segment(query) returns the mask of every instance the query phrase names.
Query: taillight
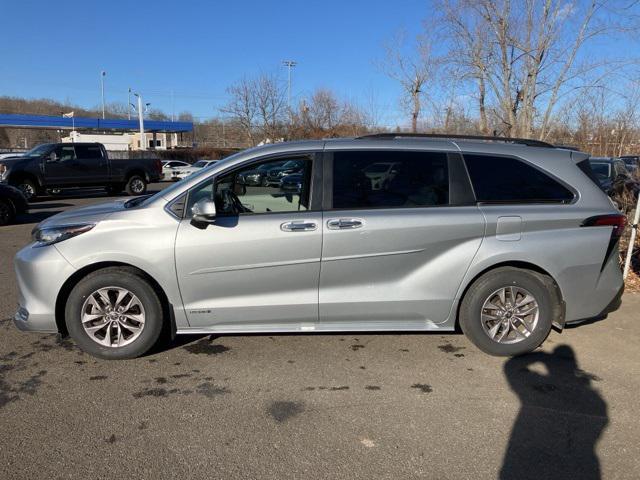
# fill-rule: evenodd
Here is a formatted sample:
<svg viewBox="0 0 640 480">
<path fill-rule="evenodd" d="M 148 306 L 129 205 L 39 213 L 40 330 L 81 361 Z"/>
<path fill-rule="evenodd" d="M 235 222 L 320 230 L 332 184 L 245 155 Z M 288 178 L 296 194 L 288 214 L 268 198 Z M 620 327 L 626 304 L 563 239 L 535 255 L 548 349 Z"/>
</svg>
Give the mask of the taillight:
<svg viewBox="0 0 640 480">
<path fill-rule="evenodd" d="M 155 162 L 156 171 L 159 173 L 163 172 L 162 171 L 162 164 L 160 160 L 158 159 L 156 159 Z"/>
<path fill-rule="evenodd" d="M 600 215 L 587 218 L 582 225 L 584 227 L 590 227 L 609 226 L 613 227 L 612 234 L 612 238 L 617 240 L 622 234 L 625 228 L 627 219 L 623 214 L 609 214 L 607 215 Z"/>
</svg>

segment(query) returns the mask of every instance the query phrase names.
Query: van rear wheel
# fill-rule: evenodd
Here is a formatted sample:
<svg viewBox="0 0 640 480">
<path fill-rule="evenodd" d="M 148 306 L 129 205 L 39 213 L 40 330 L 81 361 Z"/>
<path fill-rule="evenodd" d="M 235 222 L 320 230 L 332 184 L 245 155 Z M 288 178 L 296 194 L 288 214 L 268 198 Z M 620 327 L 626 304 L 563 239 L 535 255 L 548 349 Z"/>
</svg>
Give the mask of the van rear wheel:
<svg viewBox="0 0 640 480">
<path fill-rule="evenodd" d="M 124 267 L 108 267 L 91 273 L 77 283 L 69 295 L 65 309 L 65 320 L 68 332 L 82 350 L 94 356 L 105 359 L 125 359 L 134 358 L 144 354 L 156 344 L 162 331 L 163 323 L 163 310 L 158 296 L 153 288 L 135 269 Z"/>
<path fill-rule="evenodd" d="M 486 353 L 497 356 L 513 356 L 533 351 L 543 343 L 549 334 L 555 317 L 558 315 L 560 299 L 552 280 L 547 276 L 531 270 L 509 267 L 501 267 L 486 273 L 476 280 L 468 290 L 461 304 L 459 319 L 462 330 L 475 345 Z"/>
</svg>

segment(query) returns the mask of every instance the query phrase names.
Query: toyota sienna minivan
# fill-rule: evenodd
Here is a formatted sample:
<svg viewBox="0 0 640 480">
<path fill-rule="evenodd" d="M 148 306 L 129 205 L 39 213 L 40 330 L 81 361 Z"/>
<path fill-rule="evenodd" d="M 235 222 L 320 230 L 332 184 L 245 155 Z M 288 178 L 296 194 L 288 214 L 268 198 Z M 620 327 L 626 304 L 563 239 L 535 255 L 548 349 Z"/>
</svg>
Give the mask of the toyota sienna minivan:
<svg viewBox="0 0 640 480">
<path fill-rule="evenodd" d="M 141 356 L 157 342 L 161 333 L 188 334 L 366 331 L 452 331 L 459 327 L 478 348 L 492 355 L 515 355 L 536 349 L 554 328 L 605 314 L 617 307 L 624 287 L 618 261 L 618 243 L 625 221 L 596 183 L 587 155 L 534 140 L 393 134 L 380 134 L 365 137 L 274 144 L 243 151 L 151 196 L 120 200 L 66 211 L 42 222 L 33 230 L 33 242 L 17 253 L 15 263 L 20 295 L 14 322 L 20 330 L 69 334 L 81 349 L 103 359 L 120 359 Z M 276 182 L 246 182 L 247 174 L 286 162 L 298 164 L 299 189 L 284 189 Z M 372 183 L 370 171 L 380 165 L 389 165 L 384 182 Z"/>
</svg>

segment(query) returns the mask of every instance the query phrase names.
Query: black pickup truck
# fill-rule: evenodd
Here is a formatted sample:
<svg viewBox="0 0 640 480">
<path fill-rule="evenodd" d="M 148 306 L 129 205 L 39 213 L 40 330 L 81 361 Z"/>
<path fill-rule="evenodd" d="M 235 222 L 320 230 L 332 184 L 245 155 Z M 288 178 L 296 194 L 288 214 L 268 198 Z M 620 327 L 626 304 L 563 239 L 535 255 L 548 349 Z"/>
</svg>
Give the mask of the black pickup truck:
<svg viewBox="0 0 640 480">
<path fill-rule="evenodd" d="M 110 158 L 102 143 L 60 143 L 56 144 L 43 144 L 18 157 L 0 159 L 0 182 L 15 186 L 23 192 L 26 198 L 30 200 L 49 191 L 70 188 L 104 186 L 111 195 L 125 190 L 129 195 L 141 195 L 146 193 L 148 183 L 159 181 L 162 175 L 162 166 L 160 160 L 155 158 L 142 158 L 120 159 Z"/>
</svg>

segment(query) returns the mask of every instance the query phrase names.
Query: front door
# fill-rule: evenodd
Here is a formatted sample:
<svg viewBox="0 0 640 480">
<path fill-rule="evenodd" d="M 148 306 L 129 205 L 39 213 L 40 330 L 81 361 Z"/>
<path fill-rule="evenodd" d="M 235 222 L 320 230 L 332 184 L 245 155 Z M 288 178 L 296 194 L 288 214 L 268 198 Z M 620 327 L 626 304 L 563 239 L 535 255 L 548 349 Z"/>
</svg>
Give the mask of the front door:
<svg viewBox="0 0 640 480">
<path fill-rule="evenodd" d="M 45 177 L 47 185 L 58 186 L 71 184 L 77 180 L 78 170 L 78 162 L 75 153 L 74 145 L 70 143 L 68 144 L 58 145 L 45 160 Z"/>
<path fill-rule="evenodd" d="M 299 158 L 305 165 L 297 183 L 283 190 L 281 185 L 267 185 L 256 178 L 266 169 L 261 166 L 283 159 L 261 161 L 228 173 L 223 173 L 196 186 L 189 192 L 186 209 L 188 218 L 192 206 L 200 199 L 207 197 L 215 199 L 217 215 L 214 223 L 205 225 L 194 224 L 190 218 L 182 219 L 177 234 L 175 252 L 177 273 L 184 305 L 191 327 L 200 327 L 214 331 L 284 331 L 314 329 L 318 319 L 318 287 L 322 234 L 321 213 L 309 210 L 311 177 L 313 159 Z"/>
<path fill-rule="evenodd" d="M 319 299 L 319 330 L 417 330 L 434 328 L 449 317 L 455 295 L 465 273 L 480 245 L 484 231 L 484 219 L 476 206 L 453 205 L 450 195 L 449 155 L 443 152 L 373 151 L 338 151 L 333 154 L 331 178 L 332 186 L 331 202 L 324 213 L 322 258 Z"/>
</svg>

